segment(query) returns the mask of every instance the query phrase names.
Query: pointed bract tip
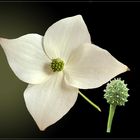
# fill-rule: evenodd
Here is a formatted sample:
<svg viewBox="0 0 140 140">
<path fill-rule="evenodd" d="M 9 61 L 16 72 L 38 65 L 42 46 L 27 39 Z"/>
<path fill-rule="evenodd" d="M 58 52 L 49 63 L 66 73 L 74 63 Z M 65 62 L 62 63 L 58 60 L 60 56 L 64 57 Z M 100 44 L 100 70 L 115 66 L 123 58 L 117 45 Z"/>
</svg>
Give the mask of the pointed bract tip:
<svg viewBox="0 0 140 140">
<path fill-rule="evenodd" d="M 130 71 L 130 68 L 127 67 L 127 71 Z"/>
<path fill-rule="evenodd" d="M 46 127 L 42 126 L 44 127 L 37 125 L 40 131 L 45 131 L 46 129 Z"/>
<path fill-rule="evenodd" d="M 71 17 L 76 18 L 82 20 L 83 20 L 83 19 L 82 15 L 78 14 Z"/>
<path fill-rule="evenodd" d="M 43 128 L 39 128 L 40 131 L 45 131 L 45 128 L 41 129 Z"/>
<path fill-rule="evenodd" d="M 82 15 L 80 14 L 76 15 L 81 18 L 82 18 Z"/>
</svg>

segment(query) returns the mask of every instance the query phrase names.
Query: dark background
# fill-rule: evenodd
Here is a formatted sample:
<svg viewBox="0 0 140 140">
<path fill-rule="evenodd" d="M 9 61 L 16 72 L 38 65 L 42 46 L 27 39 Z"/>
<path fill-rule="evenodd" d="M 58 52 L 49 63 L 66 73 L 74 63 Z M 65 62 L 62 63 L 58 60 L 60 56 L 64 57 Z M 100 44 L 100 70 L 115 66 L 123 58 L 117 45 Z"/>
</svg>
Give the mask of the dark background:
<svg viewBox="0 0 140 140">
<path fill-rule="evenodd" d="M 128 66 L 132 70 L 117 76 L 122 78 L 128 85 L 130 97 L 125 107 L 118 107 L 115 113 L 113 122 L 112 131 L 109 135 L 106 132 L 106 128 L 109 106 L 103 96 L 103 91 L 106 85 L 104 85 L 97 89 L 89 90 L 80 90 L 94 102 L 99 105 L 102 110 L 101 114 L 79 96 L 75 106 L 59 121 L 55 124 L 51 126 L 41 133 L 26 108 L 24 103 L 23 92 L 27 85 L 18 79 L 14 74 L 7 63 L 7 61 L 1 47 L 0 50 L 0 137 L 30 138 L 96 138 L 125 138 L 140 137 L 140 132 L 139 128 L 140 124 L 140 114 L 139 116 L 140 108 L 139 101 L 140 94 L 139 90 L 140 82 L 140 61 L 140 55 L 139 51 L 140 43 L 140 20 L 139 22 L 140 14 L 140 2 L 131 3 L 133 2 L 27 2 L 0 2 L 0 36 L 7 38 L 15 38 L 30 33 L 37 33 L 43 35 L 49 26 L 55 22 L 63 18 L 80 14 L 82 15 L 91 35 L 92 42 L 101 47 L 108 50 L 114 57 Z"/>
</svg>

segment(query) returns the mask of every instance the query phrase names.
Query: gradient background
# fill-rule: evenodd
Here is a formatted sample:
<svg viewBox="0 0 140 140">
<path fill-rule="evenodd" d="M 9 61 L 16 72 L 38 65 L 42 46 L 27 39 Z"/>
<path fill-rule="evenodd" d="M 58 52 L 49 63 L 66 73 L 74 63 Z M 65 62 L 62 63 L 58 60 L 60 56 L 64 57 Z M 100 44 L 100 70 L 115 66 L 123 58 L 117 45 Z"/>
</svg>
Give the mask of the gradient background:
<svg viewBox="0 0 140 140">
<path fill-rule="evenodd" d="M 90 99 L 101 107 L 102 113 L 97 111 L 79 96 L 75 105 L 68 114 L 55 124 L 51 126 L 45 131 L 41 132 L 28 112 L 25 105 L 23 97 L 23 93 L 27 85 L 18 79 L 11 70 L 8 64 L 4 52 L 0 46 L 0 138 L 40 138 L 65 138 L 80 138 L 85 137 L 89 138 L 120 137 L 140 137 L 140 133 L 139 129 L 140 123 L 140 99 L 139 101 L 140 94 L 139 90 L 140 82 L 140 56 L 139 52 L 140 42 L 140 3 L 122 2 L 118 3 L 112 2 L 60 2 L 27 2 L 0 2 L 0 36 L 7 38 L 15 38 L 30 33 L 37 33 L 43 35 L 49 26 L 60 19 L 78 14 L 82 15 L 90 32 L 93 43 L 107 50 L 120 61 L 127 65 L 132 70 L 118 76 L 125 80 L 128 84 L 130 97 L 128 102 L 125 107 L 118 107 L 113 121 L 112 132 L 109 134 L 106 133 L 106 126 L 109 106 L 103 98 L 103 94 L 104 85 L 97 89 L 83 91 Z"/>
</svg>

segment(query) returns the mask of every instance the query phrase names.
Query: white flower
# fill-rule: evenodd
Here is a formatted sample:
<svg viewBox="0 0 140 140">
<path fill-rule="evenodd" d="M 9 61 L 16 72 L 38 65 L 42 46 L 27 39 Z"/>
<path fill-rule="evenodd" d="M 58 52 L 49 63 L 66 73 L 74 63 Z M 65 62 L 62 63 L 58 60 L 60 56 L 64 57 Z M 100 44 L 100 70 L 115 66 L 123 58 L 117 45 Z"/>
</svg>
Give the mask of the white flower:
<svg viewBox="0 0 140 140">
<path fill-rule="evenodd" d="M 124 72 L 128 70 L 127 66 L 121 63 L 117 60 L 107 51 L 93 44 L 91 44 L 90 35 L 86 26 L 83 20 L 82 16 L 78 15 L 77 16 L 69 17 L 61 20 L 55 23 L 50 27 L 48 29 L 43 37 L 37 34 L 28 34 L 20 37 L 16 39 L 10 39 L 0 38 L 0 43 L 6 55 L 9 64 L 12 69 L 18 78 L 23 81 L 29 84 L 24 93 L 24 97 L 26 105 L 29 111 L 36 122 L 41 131 L 42 130 L 53 124 L 63 117 L 71 108 L 75 104 L 78 94 L 78 89 L 86 89 L 95 88 L 99 87 L 104 84 L 117 75 Z"/>
</svg>

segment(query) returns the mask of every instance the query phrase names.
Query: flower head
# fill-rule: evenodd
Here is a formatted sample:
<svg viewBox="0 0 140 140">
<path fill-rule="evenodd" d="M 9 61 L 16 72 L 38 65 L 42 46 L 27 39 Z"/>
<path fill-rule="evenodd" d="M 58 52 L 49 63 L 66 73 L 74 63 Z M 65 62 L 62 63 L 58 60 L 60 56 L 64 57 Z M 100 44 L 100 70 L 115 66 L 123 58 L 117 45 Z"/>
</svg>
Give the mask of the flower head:
<svg viewBox="0 0 140 140">
<path fill-rule="evenodd" d="M 107 51 L 91 43 L 90 35 L 87 28 L 82 16 L 78 15 L 76 16 L 70 17 L 60 20 L 49 27 L 44 36 L 36 34 L 28 34 L 15 39 L 10 39 L 0 38 L 0 43 L 6 55 L 9 64 L 12 69 L 18 78 L 25 82 L 29 84 L 24 93 L 24 97 L 27 108 L 36 122 L 40 129 L 43 130 L 49 126 L 53 124 L 63 117 L 71 108 L 75 104 L 77 97 L 79 88 L 84 89 L 97 88 L 104 84 L 117 75 L 123 72 L 127 71 L 127 66 L 123 64 L 117 60 Z"/>
<path fill-rule="evenodd" d="M 123 107 L 128 100 L 127 99 L 129 95 L 128 92 L 129 89 L 127 88 L 127 84 L 124 83 L 124 80 L 119 79 L 121 78 L 116 78 L 118 79 L 115 79 L 109 82 L 111 83 L 108 83 L 106 89 L 103 91 L 105 92 L 104 97 L 107 101 L 109 104 L 122 106 L 123 104 Z"/>
<path fill-rule="evenodd" d="M 52 71 L 54 72 L 58 71 L 58 72 L 63 70 L 64 66 L 64 64 L 63 60 L 59 59 L 61 58 L 55 58 L 57 59 L 52 59 L 51 66 Z"/>
<path fill-rule="evenodd" d="M 127 99 L 129 95 L 128 92 L 129 89 L 127 88 L 127 84 L 124 83 L 124 80 L 119 79 L 121 78 L 116 78 L 118 79 L 115 79 L 111 81 L 109 82 L 111 83 L 108 83 L 105 90 L 103 91 L 105 92 L 104 97 L 110 105 L 108 120 L 107 127 L 107 132 L 110 133 L 113 119 L 115 112 L 117 104 L 119 106 L 124 106 L 127 101 L 128 101 Z"/>
</svg>

